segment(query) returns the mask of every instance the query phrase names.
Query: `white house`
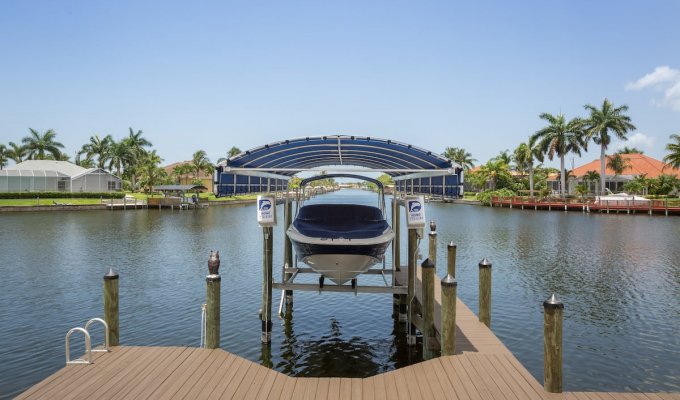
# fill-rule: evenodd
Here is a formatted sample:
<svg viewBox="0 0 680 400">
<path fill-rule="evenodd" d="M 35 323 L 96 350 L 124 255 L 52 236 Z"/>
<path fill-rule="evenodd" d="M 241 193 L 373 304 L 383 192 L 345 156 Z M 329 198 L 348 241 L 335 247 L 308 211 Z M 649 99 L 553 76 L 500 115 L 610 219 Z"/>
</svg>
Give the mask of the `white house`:
<svg viewBox="0 0 680 400">
<path fill-rule="evenodd" d="M 87 169 L 66 161 L 42 160 L 28 160 L 12 166 L 0 171 L 0 192 L 105 192 L 121 190 L 121 179 L 102 169 L 96 168 Z"/>
</svg>

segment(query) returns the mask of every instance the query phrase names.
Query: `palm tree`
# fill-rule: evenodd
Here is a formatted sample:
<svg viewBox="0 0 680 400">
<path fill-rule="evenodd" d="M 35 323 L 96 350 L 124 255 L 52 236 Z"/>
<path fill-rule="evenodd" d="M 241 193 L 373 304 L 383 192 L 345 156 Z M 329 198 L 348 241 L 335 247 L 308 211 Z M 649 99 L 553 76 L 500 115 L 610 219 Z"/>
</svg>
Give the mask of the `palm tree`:
<svg viewBox="0 0 680 400">
<path fill-rule="evenodd" d="M 4 144 L 0 144 L 0 170 L 1 170 L 6 166 L 9 159 L 8 160 L 7 153 L 7 149 L 5 145 Z"/>
<path fill-rule="evenodd" d="M 638 149 L 634 147 L 630 148 L 626 146 L 625 147 L 617 151 L 616 154 L 643 154 L 643 151 Z"/>
<path fill-rule="evenodd" d="M 527 143 L 521 143 L 514 152 L 513 157 L 519 171 L 528 171 L 529 177 L 530 196 L 533 197 L 534 193 L 534 159 L 543 162 L 543 154 L 540 149 L 536 144 L 536 141 L 532 136 Z"/>
<path fill-rule="evenodd" d="M 124 140 L 135 156 L 133 160 L 131 160 L 127 166 L 126 172 L 130 179 L 133 189 L 136 189 L 139 164 L 138 160 L 142 160 L 147 152 L 146 147 L 151 147 L 152 143 L 145 138 L 142 137 L 144 131 L 140 130 L 136 132 L 129 126 L 129 135 Z"/>
<path fill-rule="evenodd" d="M 666 145 L 665 150 L 671 152 L 663 158 L 663 161 L 668 164 L 671 168 L 680 168 L 680 135 L 674 134 L 668 137 L 676 143 L 671 142 Z"/>
<path fill-rule="evenodd" d="M 195 173 L 194 176 L 197 180 L 201 170 L 207 174 L 211 174 L 214 170 L 214 166 L 210 162 L 209 158 L 204 150 L 198 150 L 193 154 L 191 164 Z"/>
<path fill-rule="evenodd" d="M 8 142 L 10 147 L 6 150 L 6 154 L 8 158 L 13 160 L 16 164 L 23 162 L 27 154 L 27 150 L 25 146 L 19 145 L 13 142 Z"/>
<path fill-rule="evenodd" d="M 600 174 L 593 170 L 591 171 L 587 171 L 583 178 L 583 180 L 587 185 L 588 188 L 590 188 L 590 182 L 598 182 L 600 179 Z M 596 184 L 595 191 L 596 196 L 598 191 L 597 186 Z"/>
<path fill-rule="evenodd" d="M 116 169 L 116 174 L 118 177 L 122 177 L 121 172 L 123 170 L 131 163 L 136 159 L 136 155 L 132 148 L 128 146 L 127 142 L 124 139 L 119 142 L 115 143 L 115 142 L 111 145 L 110 150 L 108 156 L 109 164 L 108 169 L 112 170 L 114 166 Z"/>
<path fill-rule="evenodd" d="M 510 154 L 509 155 L 509 150 L 505 150 L 500 152 L 497 156 L 492 159 L 496 160 L 501 161 L 508 165 L 508 166 L 512 163 L 512 158 Z"/>
<path fill-rule="evenodd" d="M 140 185 L 150 190 L 154 186 L 166 179 L 167 175 L 166 171 L 158 165 L 164 160 L 156 153 L 156 149 L 151 152 L 146 153 L 140 161 Z"/>
<path fill-rule="evenodd" d="M 510 177 L 509 166 L 502 160 L 496 159 L 492 159 L 485 164 L 480 167 L 479 173 L 485 177 L 485 181 L 491 183 L 491 190 L 495 190 L 498 180 L 502 177 L 509 181 Z"/>
<path fill-rule="evenodd" d="M 243 152 L 237 147 L 233 145 L 227 153 L 227 157 L 223 157 L 219 158 L 217 162 L 220 163 L 241 153 Z"/>
<path fill-rule="evenodd" d="M 549 125 L 539 130 L 532 136 L 532 140 L 538 141 L 538 146 L 543 154 L 547 154 L 551 161 L 555 155 L 560 156 L 560 169 L 561 195 L 565 198 L 565 193 L 566 181 L 564 172 L 565 170 L 565 164 L 564 159 L 566 154 L 573 152 L 579 155 L 582 148 L 586 148 L 583 139 L 583 129 L 584 121 L 579 118 L 575 118 L 567 122 L 563 114 L 555 115 L 547 113 L 541 113 L 540 118 L 548 121 Z"/>
<path fill-rule="evenodd" d="M 186 164 L 182 164 L 176 165 L 173 169 L 172 173 L 177 177 L 177 181 L 181 184 L 183 176 L 190 174 L 194 169 L 192 165 L 187 163 Z"/>
<path fill-rule="evenodd" d="M 620 154 L 616 154 L 607 158 L 607 166 L 614 171 L 614 175 L 613 180 L 616 180 L 616 176 L 622 175 L 626 168 L 630 167 L 630 161 L 626 158 L 625 158 Z M 618 184 L 616 188 L 618 191 Z"/>
<path fill-rule="evenodd" d="M 472 158 L 471 154 L 465 151 L 465 149 L 456 147 L 447 147 L 444 152 L 443 156 L 460 165 L 466 172 L 475 167 L 474 163 L 478 160 Z"/>
<path fill-rule="evenodd" d="M 97 167 L 101 169 L 105 169 L 105 164 L 108 159 L 111 148 L 114 143 L 113 139 L 110 134 L 100 139 L 99 134 L 94 136 L 91 136 L 88 143 L 82 146 L 81 151 L 77 154 L 85 154 L 90 161 L 95 155 L 97 158 Z"/>
<path fill-rule="evenodd" d="M 586 123 L 586 130 L 587 140 L 591 139 L 601 147 L 600 162 L 601 160 L 601 173 L 600 189 L 603 194 L 605 189 L 606 173 L 605 165 L 606 161 L 606 152 L 607 148 L 611 142 L 611 133 L 622 140 L 627 140 L 626 133 L 637 128 L 631 123 L 630 117 L 624 114 L 629 108 L 625 105 L 615 108 L 611 102 L 605 98 L 602 105 L 601 109 L 591 105 L 584 105 L 585 109 L 590 111 L 590 116 Z"/>
<path fill-rule="evenodd" d="M 46 153 L 50 154 L 56 159 L 61 159 L 61 153 L 60 149 L 64 148 L 63 144 L 55 141 L 56 133 L 54 130 L 50 129 L 42 134 L 36 130 L 29 128 L 31 134 L 28 136 L 23 138 L 22 140 L 28 152 L 28 158 L 32 159 L 43 160 L 46 158 Z"/>
</svg>

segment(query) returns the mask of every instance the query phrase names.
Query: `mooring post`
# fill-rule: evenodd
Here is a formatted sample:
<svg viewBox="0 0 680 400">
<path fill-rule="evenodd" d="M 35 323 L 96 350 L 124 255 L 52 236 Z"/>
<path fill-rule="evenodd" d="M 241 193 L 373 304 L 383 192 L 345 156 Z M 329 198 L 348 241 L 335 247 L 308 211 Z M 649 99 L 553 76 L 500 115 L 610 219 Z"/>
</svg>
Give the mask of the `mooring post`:
<svg viewBox="0 0 680 400">
<path fill-rule="evenodd" d="M 435 342 L 434 315 L 434 285 L 435 265 L 428 257 L 421 265 L 422 272 L 423 316 L 423 329 L 422 333 L 423 337 L 423 356 L 425 360 L 434 358 L 435 354 L 434 350 Z"/>
<path fill-rule="evenodd" d="M 418 245 L 418 234 L 417 229 L 411 227 L 408 231 L 408 276 L 407 291 L 408 311 L 409 315 L 412 315 L 415 301 L 415 287 L 416 257 Z M 408 345 L 416 345 L 416 336 L 415 327 L 411 323 L 411 319 L 410 317 L 408 323 L 409 323 L 407 339 Z"/>
<path fill-rule="evenodd" d="M 292 243 L 286 233 L 292 222 L 292 203 L 290 200 L 288 195 L 286 195 L 285 203 L 284 222 L 284 268 L 293 268 L 293 256 Z M 285 299 L 287 304 L 291 304 L 293 301 L 293 290 L 285 290 Z M 284 281 L 286 282 L 292 277 L 292 273 L 284 273 Z"/>
<path fill-rule="evenodd" d="M 272 326 L 271 315 L 273 269 L 272 264 L 273 260 L 272 256 L 273 240 L 273 227 L 263 227 L 264 244 L 263 247 L 263 278 L 262 303 L 261 320 L 262 324 L 261 333 L 261 343 L 270 343 Z"/>
<path fill-rule="evenodd" d="M 456 256 L 457 248 L 453 241 L 448 244 L 447 249 L 447 274 L 455 278 L 456 262 Z"/>
<path fill-rule="evenodd" d="M 428 235 L 429 241 L 428 256 L 433 264 L 437 265 L 437 257 L 436 253 L 437 249 L 437 239 L 436 224 L 433 219 L 430 223 L 430 231 Z"/>
<path fill-rule="evenodd" d="M 393 247 L 394 251 L 393 262 L 396 268 L 396 271 L 400 271 L 400 214 L 400 205 L 398 200 L 396 194 L 395 194 L 393 202 L 393 207 L 394 211 L 393 218 L 393 228 L 395 236 L 393 240 Z"/>
<path fill-rule="evenodd" d="M 221 277 L 219 273 L 220 260 L 218 251 L 211 251 L 208 263 L 209 273 L 206 278 L 206 294 L 205 339 L 205 347 L 209 349 L 220 348 L 220 311 Z"/>
<path fill-rule="evenodd" d="M 104 276 L 103 288 L 104 304 L 104 318 L 109 328 L 109 346 L 119 346 L 119 274 L 111 268 Z"/>
<path fill-rule="evenodd" d="M 485 258 L 479 262 L 479 321 L 483 323 L 488 327 L 490 327 L 491 317 L 490 313 L 491 307 L 491 272 L 492 264 Z"/>
<path fill-rule="evenodd" d="M 442 355 L 455 355 L 456 327 L 456 309 L 457 287 L 457 282 L 454 276 L 449 273 L 441 282 L 441 298 L 442 302 L 441 315 L 441 338 L 442 342 L 441 347 Z"/>
<path fill-rule="evenodd" d="M 543 302 L 544 312 L 544 389 L 549 392 L 554 393 L 562 393 L 562 350 L 563 304 L 554 294 Z"/>
</svg>

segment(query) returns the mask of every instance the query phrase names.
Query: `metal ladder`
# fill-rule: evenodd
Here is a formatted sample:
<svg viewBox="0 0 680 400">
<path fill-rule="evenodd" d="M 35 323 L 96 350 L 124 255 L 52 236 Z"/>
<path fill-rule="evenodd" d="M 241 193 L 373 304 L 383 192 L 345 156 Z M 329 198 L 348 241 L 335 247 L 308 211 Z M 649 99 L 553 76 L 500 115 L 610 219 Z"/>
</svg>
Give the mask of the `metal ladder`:
<svg viewBox="0 0 680 400">
<path fill-rule="evenodd" d="M 109 328 L 107 323 L 102 318 L 91 318 L 85 325 L 85 327 L 76 327 L 69 330 L 65 338 L 65 342 L 66 364 L 92 364 L 92 352 L 109 352 Z M 70 336 L 75 332 L 79 332 L 83 333 L 85 340 L 86 353 L 87 359 L 80 358 L 73 360 L 70 359 Z M 99 322 L 105 327 L 105 334 L 104 349 L 96 349 L 92 350 L 91 345 L 91 338 L 88 329 L 94 322 Z"/>
</svg>

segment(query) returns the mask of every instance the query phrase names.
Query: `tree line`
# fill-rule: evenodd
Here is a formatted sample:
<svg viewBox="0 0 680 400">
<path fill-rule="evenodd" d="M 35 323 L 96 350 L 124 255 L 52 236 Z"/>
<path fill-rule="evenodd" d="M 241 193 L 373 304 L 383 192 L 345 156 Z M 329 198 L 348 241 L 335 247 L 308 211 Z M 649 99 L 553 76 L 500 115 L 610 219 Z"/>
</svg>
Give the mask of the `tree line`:
<svg viewBox="0 0 680 400">
<path fill-rule="evenodd" d="M 144 137 L 142 130 L 135 130 L 130 127 L 128 135 L 116 141 L 111 135 L 93 135 L 76 153 L 74 163 L 82 167 L 104 169 L 121 178 L 125 189 L 135 191 L 144 189 L 149 191 L 154 185 L 178 183 L 191 177 L 197 182 L 201 172 L 211 175 L 215 168 L 204 150 L 194 152 L 190 161 L 175 166 L 169 175 L 161 166 L 163 160 L 153 148 L 152 143 Z M 56 140 L 57 133 L 51 128 L 43 133 L 29 127 L 29 135 L 23 138 L 17 143 L 0 144 L 0 169 L 4 168 L 11 159 L 17 164 L 27 160 L 45 160 L 72 161 L 64 151 L 64 145 Z M 236 147 L 232 147 L 224 158 L 219 158 L 218 163 L 242 152 Z"/>
<path fill-rule="evenodd" d="M 639 149 L 625 147 L 617 153 L 607 156 L 606 152 L 614 137 L 625 141 L 629 132 L 636 129 L 627 113 L 627 105 L 616 107 L 605 98 L 600 108 L 589 104 L 583 107 L 590 114 L 586 118 L 576 117 L 568 120 L 563 113 L 555 115 L 545 112 L 538 116 L 548 124 L 530 136 L 526 142 L 521 143 L 511 154 L 507 149 L 465 177 L 467 181 L 480 188 L 487 186 L 492 190 L 507 188 L 515 192 L 528 189 L 530 196 L 534 196 L 535 187 L 537 183 L 542 191 L 547 191 L 547 176 L 553 173 L 558 173 L 560 178 L 560 194 L 565 197 L 566 181 L 570 172 L 565 169 L 565 157 L 571 153 L 581 155 L 581 151 L 587 151 L 591 141 L 600 147 L 600 172 L 589 171 L 584 178 L 584 184 L 576 186 L 576 193 L 584 195 L 589 192 L 589 183 L 599 183 L 601 193 L 605 193 L 606 175 L 606 167 L 612 169 L 616 175 L 621 175 L 628 166 L 627 159 L 621 154 L 642 153 Z M 624 185 L 624 190 L 636 193 L 648 191 L 652 194 L 667 194 L 680 186 L 678 179 L 675 175 L 662 175 L 655 179 L 649 179 L 644 176 L 639 176 Z M 476 160 L 462 148 L 447 148 L 443 155 L 462 166 L 467 171 L 474 168 Z M 671 142 L 665 147 L 669 154 L 663 158 L 665 163 L 674 168 L 680 168 L 680 135 L 675 134 L 670 136 Z M 560 161 L 560 169 L 542 168 L 542 164 L 546 159 L 553 160 L 556 156 Z M 520 177 L 513 177 L 510 171 L 516 171 Z"/>
</svg>

